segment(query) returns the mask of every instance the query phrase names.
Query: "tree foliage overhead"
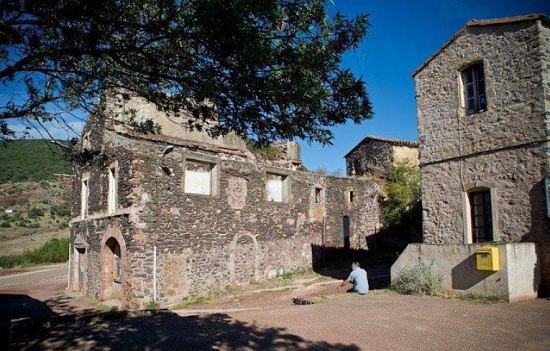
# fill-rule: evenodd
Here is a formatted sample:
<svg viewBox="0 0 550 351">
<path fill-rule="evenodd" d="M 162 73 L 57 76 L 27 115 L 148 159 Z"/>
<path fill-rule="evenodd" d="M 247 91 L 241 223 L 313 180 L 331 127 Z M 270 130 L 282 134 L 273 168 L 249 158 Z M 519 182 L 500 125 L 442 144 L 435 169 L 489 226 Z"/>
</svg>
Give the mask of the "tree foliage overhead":
<svg viewBox="0 0 550 351">
<path fill-rule="evenodd" d="M 372 113 L 364 81 L 340 66 L 344 53 L 356 47 L 366 35 L 367 15 L 362 15 L 349 19 L 339 14 L 329 17 L 324 0 L 57 0 L 1 0 L 0 43 L 0 82 L 3 90 L 15 88 L 18 92 L 13 98 L 0 100 L 0 135 L 7 136 L 10 132 L 5 123 L 9 118 L 25 118 L 39 126 L 48 121 L 61 119 L 69 112 L 79 109 L 92 110 L 103 92 L 120 90 L 146 98 L 166 112 L 180 113 L 187 110 L 197 122 L 218 120 L 208 131 L 213 135 L 225 134 L 231 131 L 257 141 L 297 138 L 325 143 L 333 140 L 329 127 L 351 120 L 358 123 L 370 117 Z"/>
</svg>

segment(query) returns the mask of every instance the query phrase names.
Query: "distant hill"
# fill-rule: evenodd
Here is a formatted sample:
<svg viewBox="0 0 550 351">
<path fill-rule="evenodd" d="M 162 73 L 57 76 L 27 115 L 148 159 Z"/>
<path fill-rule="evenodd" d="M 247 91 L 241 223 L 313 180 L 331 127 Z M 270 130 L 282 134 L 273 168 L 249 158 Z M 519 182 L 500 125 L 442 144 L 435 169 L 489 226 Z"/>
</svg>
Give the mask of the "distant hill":
<svg viewBox="0 0 550 351">
<path fill-rule="evenodd" d="M 37 181 L 53 179 L 55 173 L 69 174 L 73 173 L 69 158 L 65 154 L 62 148 L 54 144 L 49 140 L 16 140 L 5 145 L 0 145 L 0 184 L 28 181 Z"/>
</svg>

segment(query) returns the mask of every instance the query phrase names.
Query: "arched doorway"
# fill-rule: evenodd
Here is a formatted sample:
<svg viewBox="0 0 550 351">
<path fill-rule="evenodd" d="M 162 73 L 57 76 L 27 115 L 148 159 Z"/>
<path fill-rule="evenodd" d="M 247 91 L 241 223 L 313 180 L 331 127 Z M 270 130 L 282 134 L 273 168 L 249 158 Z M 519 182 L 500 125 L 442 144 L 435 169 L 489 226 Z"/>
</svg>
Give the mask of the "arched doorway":
<svg viewBox="0 0 550 351">
<path fill-rule="evenodd" d="M 344 248 L 346 249 L 350 249 L 350 219 L 347 215 L 343 217 L 343 234 Z"/>
<path fill-rule="evenodd" d="M 114 237 L 110 237 L 105 243 L 102 249 L 102 284 L 103 282 L 101 298 L 106 300 L 113 299 L 122 299 L 122 295 L 123 267 L 122 263 L 123 257 L 123 251 L 119 242 Z"/>
</svg>

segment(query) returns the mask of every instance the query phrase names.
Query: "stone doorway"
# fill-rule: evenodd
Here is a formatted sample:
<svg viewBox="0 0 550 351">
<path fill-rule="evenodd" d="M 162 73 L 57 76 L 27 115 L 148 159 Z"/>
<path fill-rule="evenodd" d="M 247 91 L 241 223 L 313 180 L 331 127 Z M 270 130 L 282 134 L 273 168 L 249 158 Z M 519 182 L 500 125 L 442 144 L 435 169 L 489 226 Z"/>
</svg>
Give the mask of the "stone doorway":
<svg viewBox="0 0 550 351">
<path fill-rule="evenodd" d="M 113 299 L 122 300 L 122 295 L 123 267 L 122 263 L 123 255 L 123 251 L 119 242 L 114 237 L 110 237 L 105 243 L 102 249 L 102 277 L 103 285 L 101 297 L 105 300 L 109 300 Z"/>
<path fill-rule="evenodd" d="M 78 237 L 73 241 L 72 268 L 72 290 L 82 293 L 85 293 L 87 289 L 87 268 L 88 264 L 87 253 L 87 245 L 82 238 Z"/>
<path fill-rule="evenodd" d="M 78 270 L 77 277 L 78 291 L 82 292 L 84 289 L 85 270 L 84 263 L 83 263 L 86 252 L 87 251 L 83 248 L 77 248 L 78 256 L 78 261 L 77 266 Z"/>
</svg>

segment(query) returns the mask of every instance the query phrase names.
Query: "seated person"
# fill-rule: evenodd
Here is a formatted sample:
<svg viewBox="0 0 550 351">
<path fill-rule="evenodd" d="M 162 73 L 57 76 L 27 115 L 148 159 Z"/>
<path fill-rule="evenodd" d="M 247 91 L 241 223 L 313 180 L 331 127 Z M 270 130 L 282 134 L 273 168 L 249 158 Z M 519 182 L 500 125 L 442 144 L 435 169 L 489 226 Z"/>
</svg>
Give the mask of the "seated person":
<svg viewBox="0 0 550 351">
<path fill-rule="evenodd" d="M 363 295 L 367 294 L 369 290 L 369 286 L 367 277 L 367 273 L 364 269 L 360 268 L 359 262 L 352 262 L 352 271 L 347 279 L 342 282 L 337 288 L 343 287 L 347 284 L 353 284 L 353 290 L 359 294 Z"/>
</svg>

